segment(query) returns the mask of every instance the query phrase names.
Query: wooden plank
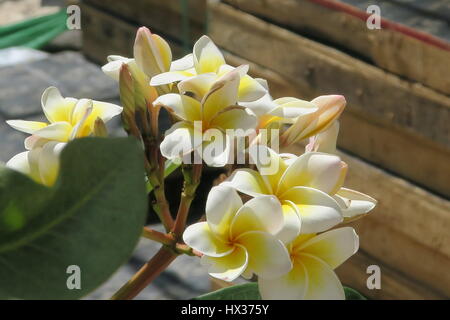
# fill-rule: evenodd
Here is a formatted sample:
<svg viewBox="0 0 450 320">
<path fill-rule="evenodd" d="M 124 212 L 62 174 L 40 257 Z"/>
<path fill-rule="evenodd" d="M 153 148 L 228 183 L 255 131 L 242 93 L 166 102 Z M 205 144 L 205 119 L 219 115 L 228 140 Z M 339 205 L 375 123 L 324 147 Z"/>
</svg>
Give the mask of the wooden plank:
<svg viewBox="0 0 450 320">
<path fill-rule="evenodd" d="M 188 38 L 189 42 L 194 43 L 199 37 L 205 33 L 204 25 L 206 20 L 206 0 L 186 1 L 186 13 L 183 12 L 182 3 L 180 0 L 167 0 L 163 1 L 155 0 L 134 0 L 131 5 L 130 2 L 121 0 L 84 0 L 84 2 L 100 10 L 108 13 L 122 20 L 127 21 L 140 26 L 147 26 L 156 33 L 162 33 L 172 38 L 181 42 L 185 36 L 184 32 L 188 32 Z M 187 14 L 189 23 L 188 30 L 183 30 L 183 24 L 182 20 L 183 14 Z"/>
<path fill-rule="evenodd" d="M 340 116 L 341 126 L 338 145 L 341 149 L 349 151 L 382 167 L 386 168 L 439 194 L 450 197 L 450 168 L 449 164 L 450 152 L 418 136 L 393 128 L 386 123 L 369 118 L 362 113 L 349 108 Z M 260 77 L 268 80 L 271 92 L 275 98 L 286 96 L 292 96 L 304 98 L 309 89 L 298 85 L 275 72 L 225 51 L 225 59 L 232 65 L 250 64 L 250 74 L 256 77 Z"/>
<path fill-rule="evenodd" d="M 426 285 L 442 295 L 450 297 L 450 275 L 448 271 L 450 267 L 450 253 L 448 249 L 450 242 L 450 201 L 436 196 L 406 181 L 392 175 L 343 152 L 338 152 L 339 156 L 348 164 L 349 168 L 345 186 L 352 188 L 370 195 L 378 200 L 378 204 L 371 214 L 353 223 L 360 236 L 360 245 L 365 252 L 409 277 Z M 284 151 L 300 154 L 304 151 L 303 146 L 296 145 L 288 148 Z"/>
<path fill-rule="evenodd" d="M 380 300 L 390 300 L 399 299 L 406 300 L 429 299 L 444 299 L 447 297 L 407 277 L 400 272 L 384 264 L 379 260 L 373 258 L 361 249 L 357 254 L 353 256 L 342 265 L 335 270 L 339 278 L 343 284 L 357 290 L 369 298 Z M 381 275 L 381 289 L 368 289 L 367 284 L 367 278 L 371 275 L 367 273 L 367 266 L 376 265 L 380 267 Z"/>
<path fill-rule="evenodd" d="M 315 95 L 330 92 L 338 92 L 345 95 L 350 105 L 357 106 L 369 115 L 378 117 L 402 128 L 419 134 L 450 148 L 450 133 L 448 123 L 450 119 L 450 98 L 417 84 L 413 84 L 365 63 L 339 51 L 310 40 L 223 4 L 210 4 L 212 14 L 210 34 L 218 44 L 231 52 L 282 74 L 288 79 L 310 88 L 311 94 Z"/>
<path fill-rule="evenodd" d="M 406 299 L 446 299 L 444 296 L 406 277 L 401 273 L 385 265 L 381 262 L 367 255 L 364 251 L 360 250 L 359 252 L 348 260 L 342 265 L 335 270 L 339 278 L 343 284 L 357 290 L 369 298 L 381 300 Z M 368 289 L 366 284 L 369 274 L 366 273 L 367 267 L 371 265 L 376 265 L 380 267 L 381 273 L 381 289 Z M 228 287 L 243 282 L 241 278 L 231 283 L 211 277 L 211 291 L 215 291 L 219 289 Z"/>
<path fill-rule="evenodd" d="M 133 48 L 136 32 L 139 26 L 125 21 L 120 20 L 109 14 L 95 8 L 85 3 L 82 3 L 83 21 L 83 28 L 90 31 L 83 33 L 83 53 L 90 59 L 101 64 L 106 63 L 106 57 L 113 54 L 129 57 L 133 57 Z M 174 58 L 182 57 L 182 50 L 179 44 L 168 41 L 171 47 Z"/>
<path fill-rule="evenodd" d="M 438 35 L 445 35 L 450 38 L 448 22 L 419 16 L 417 12 L 403 6 L 379 1 L 354 2 L 359 8 L 342 4 L 338 1 L 290 0 L 225 0 L 229 3 L 247 12 L 257 15 L 306 35 L 323 40 L 349 50 L 371 60 L 375 65 L 414 81 L 417 81 L 446 94 L 450 94 L 450 66 L 447 62 L 450 58 L 450 43 L 445 39 L 439 39 L 432 36 L 427 32 L 436 31 Z M 369 4 L 377 4 L 381 6 L 381 14 L 383 18 L 394 19 L 398 16 L 402 23 L 414 22 L 413 28 L 384 19 L 381 30 L 371 30 L 366 27 L 366 20 L 368 15 L 365 10 Z M 428 33 L 419 32 L 414 28 L 422 28 Z"/>
<path fill-rule="evenodd" d="M 294 88 L 293 95 L 307 99 L 323 94 L 340 93 L 347 97 L 348 107 L 342 119 L 351 116 L 355 119 L 352 123 L 358 126 L 343 126 L 342 138 L 339 143 L 346 149 L 441 194 L 450 197 L 450 169 L 448 165 L 450 150 L 449 126 L 444 123 L 450 119 L 450 99 L 432 90 L 413 84 L 361 62 L 342 53 L 311 41 L 221 4 L 212 8 L 213 17 L 211 27 L 211 34 L 214 40 L 224 48 L 282 76 L 284 83 L 290 83 L 289 88 Z M 365 135 L 354 134 L 360 125 L 364 128 Z M 425 169 L 417 170 L 418 164 Z"/>
</svg>

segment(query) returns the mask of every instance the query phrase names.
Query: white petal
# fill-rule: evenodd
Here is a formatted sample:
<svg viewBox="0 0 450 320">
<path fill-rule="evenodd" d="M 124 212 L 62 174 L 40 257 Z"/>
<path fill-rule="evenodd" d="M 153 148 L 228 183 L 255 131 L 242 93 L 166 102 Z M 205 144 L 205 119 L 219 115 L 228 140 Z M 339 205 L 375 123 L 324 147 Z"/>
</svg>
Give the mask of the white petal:
<svg viewBox="0 0 450 320">
<path fill-rule="evenodd" d="M 42 129 L 39 130 L 34 133 L 36 136 L 50 140 L 53 140 L 62 142 L 66 142 L 69 140 L 72 129 L 72 126 L 67 122 L 55 122 Z"/>
<path fill-rule="evenodd" d="M 155 105 L 162 105 L 172 112 L 181 119 L 186 120 L 193 121 L 201 119 L 201 108 L 200 103 L 196 100 L 186 95 L 171 93 L 160 96 L 152 103 Z"/>
<path fill-rule="evenodd" d="M 283 226 L 284 220 L 281 205 L 277 198 L 274 196 L 258 196 L 248 201 L 239 209 L 231 223 L 231 236 L 233 239 L 246 232 L 251 231 L 258 231 L 267 232 L 273 235 L 277 234 Z"/>
<path fill-rule="evenodd" d="M 253 112 L 259 117 L 260 117 L 267 114 L 272 110 L 277 107 L 273 102 L 272 98 L 269 93 L 266 93 L 266 94 L 257 100 L 256 101 L 248 102 L 240 102 L 239 104 L 245 107 L 250 109 Z"/>
<path fill-rule="evenodd" d="M 203 110 L 203 120 L 208 121 L 221 111 L 227 107 L 236 105 L 238 96 L 237 97 L 239 82 L 239 73 L 235 70 L 226 74 L 217 80 L 212 86 L 210 90 L 207 95 L 203 98 L 202 102 Z"/>
<path fill-rule="evenodd" d="M 24 141 L 24 143 L 25 149 L 30 150 L 34 149 L 35 148 L 42 147 L 45 143 L 49 142 L 49 140 L 35 135 L 34 135 L 27 137 Z"/>
<path fill-rule="evenodd" d="M 211 128 L 203 133 L 203 160 L 208 166 L 217 167 L 222 167 L 228 164 L 232 163 L 233 159 L 231 159 L 231 142 L 230 137 L 221 130 L 215 128 Z"/>
<path fill-rule="evenodd" d="M 247 75 L 241 78 L 239 86 L 238 96 L 238 100 L 244 102 L 248 102 L 255 101 L 263 97 L 267 92 L 266 88 L 260 84 L 257 80 Z"/>
<path fill-rule="evenodd" d="M 321 232 L 327 230 L 343 221 L 342 213 L 338 204 L 331 196 L 319 190 L 306 187 L 295 187 L 290 189 L 282 195 L 281 200 L 283 201 L 288 200 L 295 204 L 300 215 L 301 219 L 301 233 L 305 234 Z"/>
<path fill-rule="evenodd" d="M 123 64 L 127 64 L 131 62 L 132 60 L 134 63 L 134 59 L 131 59 L 119 56 L 108 56 L 108 60 L 110 61 L 101 68 L 104 73 L 113 79 L 117 81 L 119 81 L 120 70 Z"/>
<path fill-rule="evenodd" d="M 5 122 L 16 130 L 30 134 L 32 134 L 38 130 L 43 128 L 47 126 L 49 124 L 42 122 L 33 121 L 15 120 L 9 120 Z"/>
<path fill-rule="evenodd" d="M 170 67 L 171 67 L 172 57 L 172 53 L 169 44 L 160 36 L 156 34 L 151 34 L 152 38 L 155 43 L 158 50 L 158 57 L 162 67 L 162 71 L 169 71 Z"/>
<path fill-rule="evenodd" d="M 293 240 L 300 234 L 301 228 L 301 221 L 296 205 L 289 201 L 284 201 L 282 207 L 284 221 L 282 229 L 275 236 L 283 242 L 283 243 L 288 244 Z"/>
<path fill-rule="evenodd" d="M 193 55 L 192 54 L 188 54 L 183 57 L 179 59 L 172 61 L 170 69 L 170 71 L 184 71 L 184 70 L 192 68 L 194 65 Z"/>
<path fill-rule="evenodd" d="M 305 267 L 307 271 L 308 281 L 308 287 L 305 299 L 308 300 L 345 300 L 345 294 L 342 285 L 338 278 L 330 266 L 320 259 L 311 255 L 301 254 L 298 258 Z"/>
<path fill-rule="evenodd" d="M 345 165 L 338 156 L 321 153 L 310 152 L 302 155 L 286 169 L 279 183 L 279 192 L 283 192 L 295 186 L 305 186 L 314 188 L 333 195 L 341 186 L 344 180 L 346 171 L 346 166 Z"/>
<path fill-rule="evenodd" d="M 336 153 L 336 146 L 339 130 L 339 121 L 336 120 L 328 129 L 322 132 L 315 136 L 314 143 L 313 151 L 328 153 L 332 153 L 330 154 Z"/>
<path fill-rule="evenodd" d="M 183 71 L 168 71 L 170 72 L 166 72 L 159 74 L 156 75 L 151 78 L 150 83 L 151 86 L 157 86 L 169 84 L 175 82 L 181 81 L 190 77 L 194 75 L 190 73 Z"/>
<path fill-rule="evenodd" d="M 301 262 L 293 261 L 293 267 L 289 273 L 280 277 L 271 279 L 263 278 L 258 278 L 258 286 L 262 299 L 267 300 L 303 300 L 306 295 L 308 287 L 308 277 L 305 268 Z"/>
<path fill-rule="evenodd" d="M 234 108 L 223 112 L 219 114 L 211 120 L 210 126 L 218 127 L 224 130 L 231 129 L 241 129 L 244 131 L 248 131 L 247 135 L 251 132 L 257 132 L 255 131 L 250 131 L 255 128 L 257 124 L 257 118 L 253 115 L 246 111 L 245 109 Z"/>
<path fill-rule="evenodd" d="M 181 121 L 174 124 L 170 129 L 165 132 L 165 137 L 160 146 L 161 154 L 165 157 L 169 159 L 179 159 L 186 155 L 191 153 L 194 149 L 202 143 L 201 138 L 201 132 L 197 132 L 192 124 L 185 122 Z M 199 136 L 201 141 L 195 138 Z"/>
<path fill-rule="evenodd" d="M 70 140 L 77 138 L 88 136 L 93 132 L 87 123 L 86 125 L 87 120 L 92 113 L 93 109 L 93 104 L 92 100 L 84 99 L 80 99 L 75 107 L 73 116 L 74 124 L 73 128 L 71 133 Z"/>
<path fill-rule="evenodd" d="M 300 246 L 293 249 L 294 252 L 302 253 L 306 253 L 317 257 L 328 264 L 331 268 L 335 269 L 350 257 L 357 252 L 359 245 L 359 239 L 354 229 L 350 227 L 345 227 L 328 231 L 320 234 L 306 241 Z"/>
<path fill-rule="evenodd" d="M 288 167 L 278 153 L 266 146 L 262 145 L 254 145 L 249 148 L 249 153 L 251 158 L 256 165 L 260 173 L 270 184 L 273 191 L 278 194 L 278 187 L 279 183 Z"/>
<path fill-rule="evenodd" d="M 183 81 L 179 82 L 178 87 L 179 92 L 183 94 L 186 92 L 191 92 L 196 99 L 201 100 L 208 92 L 211 88 L 213 84 L 217 79 L 217 75 L 214 73 L 206 73 L 194 76 L 193 76 L 183 80 Z"/>
<path fill-rule="evenodd" d="M 55 87 L 48 87 L 44 92 L 41 98 L 41 102 L 44 113 L 50 122 L 70 121 L 70 117 L 77 100 L 72 98 L 63 98 L 59 90 Z"/>
<path fill-rule="evenodd" d="M 272 194 L 272 190 L 270 189 L 270 185 L 267 184 L 262 177 L 257 171 L 249 169 L 238 169 L 240 170 L 235 170 L 229 178 L 220 185 L 223 185 L 232 187 L 241 192 L 247 194 L 251 196 L 255 196 L 267 194 Z"/>
<path fill-rule="evenodd" d="M 102 119 L 105 123 L 121 113 L 123 109 L 122 107 L 112 103 L 110 103 L 99 101 L 95 101 L 94 99 L 93 104 L 93 117 L 95 117 L 94 122 L 97 117 L 98 117 Z"/>
<path fill-rule="evenodd" d="M 256 274 L 260 277 L 269 278 L 273 278 L 278 277 L 290 271 L 292 267 L 292 265 L 289 254 L 283 243 L 274 236 L 266 232 L 255 231 L 252 231 L 241 234 L 236 240 L 236 242 L 243 246 L 247 251 L 249 256 L 248 269 Z"/>
<path fill-rule="evenodd" d="M 206 255 L 214 257 L 222 257 L 230 253 L 234 250 L 233 246 L 227 244 L 216 237 L 211 230 L 207 222 L 201 222 L 193 224 L 187 227 L 183 234 L 183 239 L 186 244 L 196 250 Z"/>
<path fill-rule="evenodd" d="M 51 141 L 51 142 L 46 143 L 43 147 L 39 157 L 39 170 L 40 176 L 42 183 L 48 186 L 53 185 L 56 180 L 58 176 L 60 164 L 60 154 L 66 144 Z"/>
<path fill-rule="evenodd" d="M 212 188 L 208 195 L 205 212 L 206 212 L 206 218 L 212 232 L 220 238 L 228 241 L 229 233 L 231 222 L 239 209 L 243 204 L 241 199 L 237 193 L 233 188 L 221 185 Z"/>
<path fill-rule="evenodd" d="M 205 255 L 201 257 L 201 264 L 207 266 L 208 266 L 208 273 L 213 277 L 226 281 L 232 281 L 239 277 L 244 271 L 247 267 L 248 263 L 248 254 L 245 248 L 239 245 L 236 245 L 231 253 L 221 257 L 209 257 Z"/>
<path fill-rule="evenodd" d="M 212 42 L 210 38 L 204 35 L 194 44 L 193 50 L 194 60 L 194 64 L 198 74 L 203 73 L 212 72 L 217 73 L 221 65 L 225 64 L 224 58 L 222 54 L 215 44 Z"/>
<path fill-rule="evenodd" d="M 345 206 L 341 206 L 343 214 L 345 218 L 353 218 L 360 215 L 365 214 L 371 211 L 376 205 L 377 201 L 371 197 L 367 195 L 357 191 L 345 188 L 341 188 L 336 194 L 335 197 L 341 199 L 344 205 Z"/>
<path fill-rule="evenodd" d="M 296 118 L 300 116 L 312 113 L 318 110 L 318 107 L 314 104 L 310 102 L 295 98 L 287 97 L 283 97 L 285 98 L 280 98 L 273 101 L 278 107 L 271 111 L 271 114 L 284 118 Z"/>
<path fill-rule="evenodd" d="M 28 160 L 28 151 L 17 154 L 13 157 L 6 163 L 6 167 L 20 172 L 27 175 L 31 173 L 30 166 Z"/>
</svg>

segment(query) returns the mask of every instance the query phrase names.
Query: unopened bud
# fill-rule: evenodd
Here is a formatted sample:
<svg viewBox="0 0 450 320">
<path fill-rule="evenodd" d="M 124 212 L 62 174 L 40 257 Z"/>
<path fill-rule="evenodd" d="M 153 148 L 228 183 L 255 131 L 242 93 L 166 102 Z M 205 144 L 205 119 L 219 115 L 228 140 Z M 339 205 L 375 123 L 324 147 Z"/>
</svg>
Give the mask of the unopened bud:
<svg viewBox="0 0 450 320">
<path fill-rule="evenodd" d="M 335 95 L 319 96 L 310 102 L 318 106 L 318 111 L 298 117 L 295 123 L 282 134 L 281 139 L 283 145 L 290 145 L 302 140 L 316 135 L 321 132 L 327 130 L 340 115 L 343 111 L 345 107 L 346 101 L 343 96 Z"/>
<path fill-rule="evenodd" d="M 108 131 L 104 122 L 101 118 L 97 117 L 94 124 L 94 135 L 98 137 L 107 137 L 108 135 Z"/>
<path fill-rule="evenodd" d="M 166 41 L 159 36 L 151 33 L 149 29 L 145 27 L 140 27 L 137 33 L 134 46 L 134 56 L 137 64 L 142 71 L 150 78 L 158 74 L 169 71 L 172 58 L 172 54 L 169 46 Z"/>
</svg>

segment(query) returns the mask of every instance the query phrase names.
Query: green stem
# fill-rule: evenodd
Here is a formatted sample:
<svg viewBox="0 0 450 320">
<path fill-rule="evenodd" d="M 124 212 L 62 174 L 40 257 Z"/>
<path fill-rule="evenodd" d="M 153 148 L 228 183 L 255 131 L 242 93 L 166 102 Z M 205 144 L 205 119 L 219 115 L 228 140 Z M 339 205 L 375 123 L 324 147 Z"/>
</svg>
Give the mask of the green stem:
<svg viewBox="0 0 450 320">
<path fill-rule="evenodd" d="M 176 219 L 172 231 L 176 238 L 179 239 L 184 231 L 191 204 L 195 196 L 195 193 L 200 181 L 202 169 L 202 164 L 194 164 L 187 166 L 183 166 L 184 184 L 179 207 Z"/>
</svg>

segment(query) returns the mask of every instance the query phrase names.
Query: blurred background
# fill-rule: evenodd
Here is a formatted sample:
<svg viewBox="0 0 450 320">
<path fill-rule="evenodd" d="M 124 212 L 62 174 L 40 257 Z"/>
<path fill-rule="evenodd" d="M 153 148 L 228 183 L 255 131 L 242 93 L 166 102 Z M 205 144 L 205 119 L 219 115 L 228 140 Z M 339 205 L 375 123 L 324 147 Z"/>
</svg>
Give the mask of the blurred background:
<svg viewBox="0 0 450 320">
<path fill-rule="evenodd" d="M 0 0 L 0 161 L 4 162 L 23 150 L 24 135 L 8 127 L 3 121 L 9 119 L 40 119 L 41 115 L 40 96 L 46 87 L 54 85 L 61 89 L 63 96 L 82 97 L 119 103 L 117 84 L 102 73 L 99 67 L 106 63 L 106 56 L 112 54 L 131 56 L 135 33 L 139 26 L 146 26 L 169 41 L 176 59 L 189 52 L 194 42 L 203 34 L 208 34 L 223 51 L 230 65 L 250 64 L 250 75 L 267 79 L 274 97 L 291 96 L 309 100 L 319 95 L 342 94 L 347 98 L 347 107 L 342 116 L 338 143 L 340 156 L 350 165 L 345 186 L 370 194 L 380 202 L 370 215 L 353 223 L 360 237 L 361 250 L 337 270 L 342 282 L 375 299 L 449 299 L 450 292 L 450 0 L 231 0 L 217 1 L 195 0 L 86 0 L 82 1 L 44 0 Z M 166 299 L 189 298 L 211 290 L 211 281 L 195 258 L 181 257 L 137 298 L 144 299 Z M 144 239 L 129 264 L 120 269 L 112 279 L 88 298 L 107 298 L 127 280 L 158 248 Z M 74 4 L 81 7 L 81 29 L 67 30 L 67 7 Z M 381 271 L 381 289 L 369 289 L 367 267 L 378 265 Z M 198 195 L 204 195 L 214 175 L 212 171 Z M 110 128 L 115 135 L 123 135 L 117 121 Z M 204 205 L 204 197 L 200 197 L 195 206 L 200 212 Z M 303 149 L 299 146 L 289 150 L 300 154 Z"/>
</svg>

